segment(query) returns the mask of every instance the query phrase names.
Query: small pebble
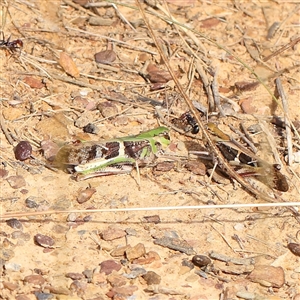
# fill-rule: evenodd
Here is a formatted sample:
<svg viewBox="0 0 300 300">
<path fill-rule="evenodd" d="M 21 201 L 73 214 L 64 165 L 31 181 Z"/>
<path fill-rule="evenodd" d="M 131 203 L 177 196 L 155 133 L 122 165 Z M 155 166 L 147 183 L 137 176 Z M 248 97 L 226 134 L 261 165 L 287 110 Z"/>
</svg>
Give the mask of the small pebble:
<svg viewBox="0 0 300 300">
<path fill-rule="evenodd" d="M 193 269 L 194 268 L 194 264 L 189 260 L 188 259 L 184 259 L 182 262 L 182 266 L 186 266 L 190 269 Z"/>
<path fill-rule="evenodd" d="M 249 274 L 247 278 L 253 282 L 255 282 L 267 287 L 274 287 L 278 288 L 282 287 L 285 282 L 285 275 L 284 271 L 282 267 L 276 267 L 265 265 L 258 265 L 254 267 L 253 271 Z"/>
<path fill-rule="evenodd" d="M 98 127 L 95 125 L 91 123 L 87 124 L 87 125 L 83 127 L 83 131 L 86 133 L 94 134 L 98 134 L 100 130 L 99 127 Z"/>
<path fill-rule="evenodd" d="M 9 219 L 6 221 L 7 225 L 14 229 L 16 229 L 23 230 L 23 226 L 21 222 L 17 219 L 14 218 L 10 219 Z"/>
<path fill-rule="evenodd" d="M 126 254 L 126 258 L 130 261 L 131 261 L 137 258 L 144 256 L 146 252 L 144 244 L 140 243 L 139 243 L 133 247 L 129 247 L 125 252 Z"/>
<path fill-rule="evenodd" d="M 86 277 L 84 278 L 87 278 L 89 282 L 90 282 L 93 276 L 93 271 L 91 270 L 85 270 L 81 273 Z"/>
<path fill-rule="evenodd" d="M 30 197 L 25 200 L 25 204 L 27 208 L 37 208 L 39 206 L 35 201 L 30 199 Z"/>
<path fill-rule="evenodd" d="M 98 109 L 101 113 L 104 118 L 115 116 L 118 112 L 118 108 L 117 107 L 114 103 L 107 101 L 105 102 L 103 102 L 99 103 L 97 107 Z"/>
<path fill-rule="evenodd" d="M 70 222 L 75 222 L 77 218 L 77 217 L 76 213 L 70 213 L 67 218 L 67 221 Z"/>
<path fill-rule="evenodd" d="M 8 271 L 19 272 L 21 268 L 21 265 L 17 264 L 18 263 L 9 262 L 7 263 L 5 263 L 4 267 L 6 271 Z"/>
<path fill-rule="evenodd" d="M 30 157 L 32 153 L 32 148 L 31 144 L 27 141 L 22 141 L 18 143 L 14 150 L 15 154 L 15 158 L 18 160 L 23 161 L 29 158 L 31 158 Z"/>
<path fill-rule="evenodd" d="M 152 271 L 147 272 L 145 275 L 142 276 L 147 283 L 148 285 L 159 284 L 160 284 L 161 280 L 161 276 L 156 273 Z"/>
<path fill-rule="evenodd" d="M 52 248 L 52 247 L 55 243 L 55 241 L 49 236 L 44 235 L 40 234 L 36 234 L 34 237 L 34 239 L 35 243 L 45 248 Z"/>
<path fill-rule="evenodd" d="M 1 264 L 2 264 L 2 260 L 4 265 L 4 261 L 8 261 L 15 256 L 14 252 L 12 250 L 8 249 L 1 249 L 0 256 L 0 260 Z"/>
<path fill-rule="evenodd" d="M 9 171 L 5 169 L 1 168 L 0 169 L 0 178 L 6 178 L 8 175 Z"/>
<path fill-rule="evenodd" d="M 169 248 L 170 249 L 174 250 L 179 251 L 188 255 L 192 255 L 196 253 L 195 252 L 193 248 L 184 240 L 173 238 L 163 237 L 165 238 L 158 238 L 154 240 L 154 244 Z"/>
<path fill-rule="evenodd" d="M 299 256 L 300 256 L 300 244 L 296 243 L 289 243 L 287 246 L 288 248 L 294 255 Z"/>
<path fill-rule="evenodd" d="M 26 186 L 26 182 L 23 176 L 18 175 L 16 176 L 11 176 L 6 179 L 9 184 L 13 189 L 17 189 L 20 188 L 24 186 Z"/>
<path fill-rule="evenodd" d="M 124 237 L 125 235 L 126 237 L 126 233 L 123 229 L 112 227 L 107 228 L 109 229 L 104 230 L 101 234 L 101 238 L 106 241 L 109 241 Z"/>
<path fill-rule="evenodd" d="M 77 202 L 80 204 L 87 202 L 93 195 L 96 191 L 96 189 L 94 188 L 87 188 L 84 190 L 80 191 L 80 193 L 77 198 Z"/>
<path fill-rule="evenodd" d="M 137 235 L 137 231 L 135 229 L 131 228 L 127 228 L 125 231 L 128 236 L 136 236 Z"/>
<path fill-rule="evenodd" d="M 124 273 L 122 276 L 126 277 L 124 278 L 132 279 L 136 278 L 142 275 L 144 275 L 148 272 L 143 268 L 137 267 L 138 268 L 134 268 L 130 273 Z"/>
<path fill-rule="evenodd" d="M 29 233 L 25 233 L 21 231 L 14 231 L 13 233 L 12 231 L 11 238 L 13 239 L 17 239 L 25 241 L 29 241 L 30 239 L 30 235 Z"/>
<path fill-rule="evenodd" d="M 114 273 L 110 274 L 107 278 L 108 283 L 109 282 L 111 286 L 115 287 L 122 286 L 126 285 L 127 281 L 126 278 L 121 275 Z"/>
<path fill-rule="evenodd" d="M 44 293 L 36 292 L 34 293 L 37 299 L 38 300 L 50 300 L 55 299 L 55 296 L 53 294 L 49 293 Z"/>
<path fill-rule="evenodd" d="M 103 261 L 100 265 L 101 268 L 100 271 L 101 272 L 105 273 L 107 275 L 111 274 L 114 270 L 117 271 L 118 271 L 122 268 L 121 264 L 113 260 L 105 260 L 107 261 Z"/>
<path fill-rule="evenodd" d="M 85 282 L 80 281 L 76 280 L 75 280 L 71 283 L 70 288 L 70 290 L 74 293 L 76 293 L 79 297 L 84 295 L 84 293 L 87 287 L 87 283 Z"/>
<path fill-rule="evenodd" d="M 194 255 L 192 259 L 192 263 L 196 266 L 200 267 L 201 268 L 206 266 L 212 263 L 211 262 L 211 261 L 209 257 L 202 255 Z"/>
<path fill-rule="evenodd" d="M 3 281 L 3 287 L 11 291 L 13 291 L 19 288 L 19 285 L 15 283 L 6 281 Z"/>
<path fill-rule="evenodd" d="M 45 282 L 45 280 L 42 275 L 29 275 L 25 277 L 24 280 L 25 283 L 30 283 L 36 285 L 43 285 Z"/>
</svg>

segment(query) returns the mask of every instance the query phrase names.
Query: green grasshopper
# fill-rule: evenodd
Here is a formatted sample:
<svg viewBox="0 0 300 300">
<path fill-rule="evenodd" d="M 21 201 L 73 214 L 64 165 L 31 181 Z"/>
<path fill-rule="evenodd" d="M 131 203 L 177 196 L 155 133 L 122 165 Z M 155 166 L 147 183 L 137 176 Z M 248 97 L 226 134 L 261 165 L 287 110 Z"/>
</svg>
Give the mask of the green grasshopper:
<svg viewBox="0 0 300 300">
<path fill-rule="evenodd" d="M 62 166 L 70 172 L 74 174 L 77 181 L 83 180 L 94 177 L 118 174 L 123 174 L 130 173 L 135 165 L 142 166 L 152 161 L 157 153 L 167 147 L 171 143 L 168 135 L 169 129 L 165 127 L 160 127 L 135 135 L 117 138 L 109 140 L 96 142 L 77 142 L 72 144 L 64 145 L 58 152 L 55 159 L 55 166 Z"/>
</svg>

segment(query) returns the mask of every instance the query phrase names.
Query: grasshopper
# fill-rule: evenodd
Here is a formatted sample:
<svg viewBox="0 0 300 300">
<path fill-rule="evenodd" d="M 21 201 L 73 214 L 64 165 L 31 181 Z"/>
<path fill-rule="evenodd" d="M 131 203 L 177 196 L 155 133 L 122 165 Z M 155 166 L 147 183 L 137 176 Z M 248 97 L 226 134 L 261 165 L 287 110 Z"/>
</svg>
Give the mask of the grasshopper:
<svg viewBox="0 0 300 300">
<path fill-rule="evenodd" d="M 75 176 L 77 181 L 100 176 L 119 174 L 127 174 L 131 172 L 134 166 L 143 166 L 152 161 L 157 153 L 167 147 L 171 143 L 168 135 L 169 129 L 165 127 L 159 127 L 136 135 L 116 138 L 110 140 L 95 142 L 77 142 L 65 145 L 59 150 L 55 158 L 55 166 L 62 166 Z"/>
<path fill-rule="evenodd" d="M 245 178 L 249 177 L 253 177 L 263 183 L 271 189 L 275 189 L 282 192 L 288 192 L 289 186 L 286 177 L 280 172 L 281 166 L 278 164 L 272 164 L 259 158 L 247 149 L 243 147 L 243 149 L 238 147 L 232 142 L 230 137 L 219 129 L 215 124 L 209 123 L 208 126 L 220 139 L 217 138 L 216 145 L 231 165 L 234 166 L 235 171 L 243 177 Z"/>
</svg>

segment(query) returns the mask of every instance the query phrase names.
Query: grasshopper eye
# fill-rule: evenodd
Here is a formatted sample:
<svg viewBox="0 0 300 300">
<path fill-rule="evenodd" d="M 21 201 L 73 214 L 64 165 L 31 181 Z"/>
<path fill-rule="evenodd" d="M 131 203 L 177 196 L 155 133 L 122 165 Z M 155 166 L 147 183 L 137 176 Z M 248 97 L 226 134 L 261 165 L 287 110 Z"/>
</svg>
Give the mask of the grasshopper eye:
<svg viewBox="0 0 300 300">
<path fill-rule="evenodd" d="M 162 135 L 162 137 L 166 139 L 166 140 L 170 140 L 170 137 L 168 132 L 164 132 Z"/>
</svg>

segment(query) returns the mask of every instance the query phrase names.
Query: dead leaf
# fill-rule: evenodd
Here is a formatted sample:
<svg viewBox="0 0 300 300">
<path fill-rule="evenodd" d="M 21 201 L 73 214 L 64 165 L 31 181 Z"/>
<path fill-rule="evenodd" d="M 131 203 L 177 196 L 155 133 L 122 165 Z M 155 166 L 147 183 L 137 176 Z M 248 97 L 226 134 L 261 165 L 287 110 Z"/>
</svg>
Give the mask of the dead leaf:
<svg viewBox="0 0 300 300">
<path fill-rule="evenodd" d="M 78 69 L 75 63 L 71 57 L 66 53 L 65 52 L 61 52 L 60 54 L 59 63 L 62 68 L 63 68 L 66 73 L 76 78 L 78 78 L 80 74 Z"/>
<path fill-rule="evenodd" d="M 204 28 L 212 28 L 216 26 L 220 23 L 220 20 L 216 18 L 211 18 L 201 21 L 201 25 L 202 23 L 201 27 Z"/>
<path fill-rule="evenodd" d="M 39 89 L 44 87 L 44 84 L 41 82 L 42 81 L 31 76 L 26 76 L 23 80 L 23 82 L 30 86 L 32 88 L 34 88 Z"/>
</svg>

